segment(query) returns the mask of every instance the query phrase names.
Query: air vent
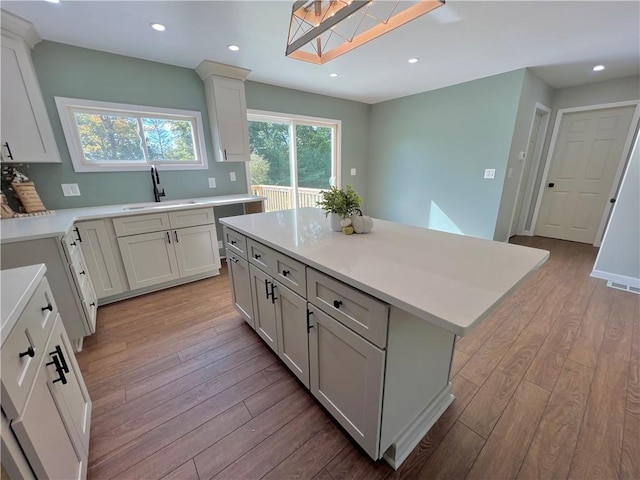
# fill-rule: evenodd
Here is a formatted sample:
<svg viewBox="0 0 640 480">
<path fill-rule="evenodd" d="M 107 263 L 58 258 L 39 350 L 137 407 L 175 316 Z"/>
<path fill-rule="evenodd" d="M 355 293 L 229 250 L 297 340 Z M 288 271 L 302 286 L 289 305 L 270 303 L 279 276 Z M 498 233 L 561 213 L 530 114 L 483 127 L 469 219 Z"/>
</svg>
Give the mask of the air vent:
<svg viewBox="0 0 640 480">
<path fill-rule="evenodd" d="M 640 294 L 640 289 L 639 287 L 631 286 L 619 283 L 618 282 L 608 281 L 606 286 L 613 288 L 638 294 Z"/>
</svg>

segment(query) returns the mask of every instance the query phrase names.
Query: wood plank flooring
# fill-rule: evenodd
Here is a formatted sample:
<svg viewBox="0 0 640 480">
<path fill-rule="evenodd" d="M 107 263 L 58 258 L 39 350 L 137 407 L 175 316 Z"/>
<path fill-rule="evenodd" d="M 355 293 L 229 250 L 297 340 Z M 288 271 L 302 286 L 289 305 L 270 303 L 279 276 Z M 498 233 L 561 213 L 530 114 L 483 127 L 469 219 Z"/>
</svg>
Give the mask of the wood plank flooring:
<svg viewBox="0 0 640 480">
<path fill-rule="evenodd" d="M 559 478 L 590 479 L 640 479 L 640 296 L 607 288 L 604 281 L 588 277 L 598 249 L 585 245 L 537 237 L 514 237 L 513 242 L 550 250 L 550 259 L 497 308 L 470 336 L 458 339 L 451 376 L 456 400 L 396 472 L 382 461 L 374 462 L 361 451 L 233 309 L 227 271 L 216 277 L 98 308 L 97 333 L 87 338 L 78 359 L 94 405 L 90 445 L 89 478 L 146 479 L 313 479 L 317 480 L 396 479 L 536 479 Z"/>
</svg>

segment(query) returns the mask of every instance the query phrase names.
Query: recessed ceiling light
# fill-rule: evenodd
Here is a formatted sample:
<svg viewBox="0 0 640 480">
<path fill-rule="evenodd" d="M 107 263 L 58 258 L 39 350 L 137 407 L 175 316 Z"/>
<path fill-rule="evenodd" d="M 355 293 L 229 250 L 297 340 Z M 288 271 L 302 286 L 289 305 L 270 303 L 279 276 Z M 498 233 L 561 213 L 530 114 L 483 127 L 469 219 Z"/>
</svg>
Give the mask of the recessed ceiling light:
<svg viewBox="0 0 640 480">
<path fill-rule="evenodd" d="M 420 59 L 413 57 L 415 58 L 410 58 L 408 61 L 408 63 L 413 64 L 417 63 L 419 60 Z"/>
<path fill-rule="evenodd" d="M 44 0 L 50 3 L 56 3 L 56 4 L 60 2 L 60 0 Z"/>
<path fill-rule="evenodd" d="M 161 32 L 166 30 L 166 29 L 165 25 L 158 23 L 151 23 L 150 25 L 152 29 L 156 30 Z"/>
<path fill-rule="evenodd" d="M 228 49 L 231 51 L 239 51 L 240 47 L 236 45 L 228 45 Z"/>
<path fill-rule="evenodd" d="M 339 75 L 336 73 L 331 73 L 329 76 L 333 78 L 337 77 Z"/>
<path fill-rule="evenodd" d="M 605 69 L 606 68 L 602 65 L 597 65 L 593 67 L 593 71 L 601 71 Z"/>
</svg>

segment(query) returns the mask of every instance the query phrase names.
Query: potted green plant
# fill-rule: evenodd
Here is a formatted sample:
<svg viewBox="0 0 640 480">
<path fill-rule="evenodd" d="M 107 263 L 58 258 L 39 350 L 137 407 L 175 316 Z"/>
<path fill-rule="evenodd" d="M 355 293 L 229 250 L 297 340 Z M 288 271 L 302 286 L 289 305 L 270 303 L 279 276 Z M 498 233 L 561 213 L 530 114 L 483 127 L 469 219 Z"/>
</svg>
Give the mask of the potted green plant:
<svg viewBox="0 0 640 480">
<path fill-rule="evenodd" d="M 340 189 L 334 186 L 330 189 L 321 191 L 322 200 L 318 201 L 316 204 L 324 210 L 329 219 L 330 226 L 333 231 L 341 231 L 342 227 L 339 222 L 345 218 L 350 217 L 360 207 L 361 199 L 351 186 L 347 185 L 344 189 Z"/>
</svg>

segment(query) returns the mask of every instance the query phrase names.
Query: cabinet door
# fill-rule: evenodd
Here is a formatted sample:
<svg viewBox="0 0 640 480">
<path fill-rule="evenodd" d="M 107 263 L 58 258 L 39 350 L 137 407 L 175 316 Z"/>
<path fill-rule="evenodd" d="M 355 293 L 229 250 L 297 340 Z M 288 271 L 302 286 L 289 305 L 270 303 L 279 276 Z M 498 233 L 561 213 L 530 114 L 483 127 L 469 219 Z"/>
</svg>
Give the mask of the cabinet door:
<svg viewBox="0 0 640 480">
<path fill-rule="evenodd" d="M 173 238 L 179 272 L 181 277 L 186 277 L 200 274 L 213 272 L 218 273 L 221 265 L 220 262 L 216 231 L 215 225 L 205 225 L 200 226 L 178 229 L 171 232 Z"/>
<path fill-rule="evenodd" d="M 379 436 L 381 421 L 382 390 L 385 355 L 383 351 L 310 304 L 309 303 L 310 317 L 309 346 L 310 362 L 310 391 L 373 459 L 379 459 Z"/>
<path fill-rule="evenodd" d="M 223 77 L 213 76 L 213 82 L 217 127 L 219 139 L 220 161 L 249 161 L 249 150 L 248 131 L 244 82 L 240 80 Z"/>
<path fill-rule="evenodd" d="M 1 73 L 1 89 L 2 107 L 1 112 L 2 134 L 2 161 L 53 163 L 61 162 L 43 99 L 32 62 L 29 49 L 22 39 L 11 34 L 7 35 L 3 33 L 2 38 Z"/>
<path fill-rule="evenodd" d="M 250 276 L 251 280 L 251 291 L 253 299 L 253 306 L 255 326 L 256 331 L 270 347 L 277 353 L 277 325 L 274 304 L 271 299 L 271 290 L 272 278 L 261 271 L 252 265 L 249 265 Z"/>
<path fill-rule="evenodd" d="M 309 355 L 307 321 L 307 301 L 278 282 L 275 282 L 275 300 L 278 341 L 278 354 L 283 361 L 308 389 L 309 387 Z"/>
<path fill-rule="evenodd" d="M 88 455 L 90 427 L 92 404 L 79 367 L 69 340 L 63 327 L 62 321 L 58 317 L 53 330 L 46 356 L 46 363 L 50 362 L 55 355 L 66 364 L 68 371 L 65 375 L 66 385 L 61 382 L 51 383 L 49 388 L 54 396 L 58 409 L 76 449 L 82 451 L 85 459 Z M 50 375 L 55 379 L 57 375 L 53 366 L 48 366 Z"/>
<path fill-rule="evenodd" d="M 107 229 L 103 220 L 84 222 L 76 224 L 82 239 L 81 248 L 93 285 L 96 295 L 98 299 L 121 293 L 125 290 L 120 277 L 116 256 L 112 247 Z"/>
<path fill-rule="evenodd" d="M 251 290 L 251 280 L 249 270 L 249 265 L 247 261 L 234 255 L 228 257 L 229 272 L 231 276 L 233 300 L 236 310 L 238 310 L 252 328 L 256 329 L 253 315 L 253 306 Z"/>
<path fill-rule="evenodd" d="M 64 479 L 80 479 L 86 477 L 87 461 L 86 453 L 74 446 L 68 427 L 61 416 L 56 400 L 53 387 L 58 385 L 52 383 L 57 377 L 54 366 L 45 366 L 44 361 L 40 367 L 28 400 L 22 415 L 11 423 L 11 427 L 17 439 L 37 478 Z"/>
<path fill-rule="evenodd" d="M 164 231 L 118 238 L 122 258 L 129 284 L 132 289 L 142 288 L 178 279 L 180 277 L 172 239 L 169 231 Z"/>
</svg>

